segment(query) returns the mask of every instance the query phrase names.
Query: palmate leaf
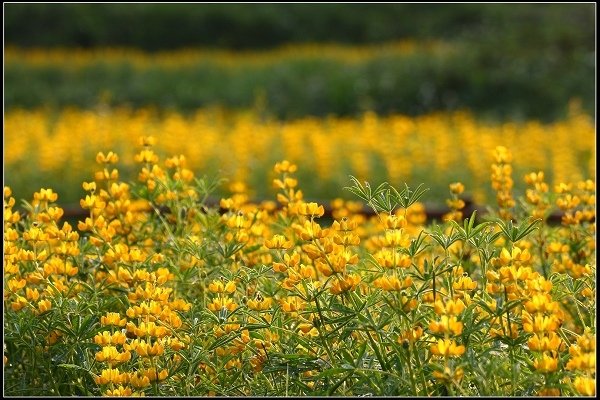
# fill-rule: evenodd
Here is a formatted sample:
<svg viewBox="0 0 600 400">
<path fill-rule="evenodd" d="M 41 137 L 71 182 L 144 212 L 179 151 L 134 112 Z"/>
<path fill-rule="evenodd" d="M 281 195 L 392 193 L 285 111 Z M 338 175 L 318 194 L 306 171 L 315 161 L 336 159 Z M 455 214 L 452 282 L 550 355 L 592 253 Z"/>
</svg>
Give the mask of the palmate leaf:
<svg viewBox="0 0 600 400">
<path fill-rule="evenodd" d="M 365 181 L 365 186 L 362 185 L 358 179 L 353 176 L 349 176 L 353 183 L 354 186 L 344 187 L 344 189 L 348 190 L 366 202 L 370 202 L 372 195 L 371 189 L 369 184 Z"/>
<path fill-rule="evenodd" d="M 397 202 L 404 208 L 409 208 L 413 204 L 417 202 L 429 188 L 425 188 L 424 184 L 420 184 L 415 190 L 411 190 L 409 186 L 405 182 L 404 186 L 406 187 L 399 193 L 393 186 L 389 185 L 395 196 Z"/>
<path fill-rule="evenodd" d="M 369 183 L 365 181 L 363 185 L 354 175 L 349 177 L 354 185 L 344 188 L 363 200 L 377 213 L 382 212 L 392 213 L 399 206 L 406 209 L 419 200 L 428 189 L 423 187 L 425 185 L 421 184 L 413 190 L 405 183 L 405 188 L 400 192 L 387 182 L 382 182 L 374 191 L 371 187 Z"/>
<path fill-rule="evenodd" d="M 508 240 L 514 243 L 525 237 L 538 228 L 537 224 L 543 220 L 539 219 L 536 219 L 530 222 L 524 221 L 520 225 L 515 225 L 512 220 L 506 221 L 496 218 L 495 220 L 500 228 L 501 231 L 505 236 Z"/>
</svg>

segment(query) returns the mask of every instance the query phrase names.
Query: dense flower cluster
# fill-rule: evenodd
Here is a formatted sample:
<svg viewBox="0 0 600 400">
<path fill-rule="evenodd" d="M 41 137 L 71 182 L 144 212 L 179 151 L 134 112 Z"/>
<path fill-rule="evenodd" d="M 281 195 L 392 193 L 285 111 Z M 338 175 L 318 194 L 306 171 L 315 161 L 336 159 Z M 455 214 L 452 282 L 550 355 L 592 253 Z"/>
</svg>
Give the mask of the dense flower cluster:
<svg viewBox="0 0 600 400">
<path fill-rule="evenodd" d="M 124 182 L 135 179 L 136 164 L 134 160 L 138 134 L 152 135 L 162 144 L 156 154 L 140 153 L 137 158 L 184 154 L 187 169 L 210 174 L 218 173 L 248 185 L 248 195 L 268 199 L 273 193 L 264 183 L 270 173 L 271 166 L 282 158 L 304 166 L 297 174 L 303 182 L 303 188 L 312 199 L 340 197 L 349 173 L 363 180 L 387 181 L 397 186 L 405 182 L 426 182 L 434 197 L 441 200 L 447 192 L 447 183 L 461 181 L 475 204 L 486 204 L 496 195 L 510 207 L 510 190 L 532 189 L 527 198 L 535 203 L 544 192 L 535 188 L 537 177 L 526 184 L 520 177 L 533 171 L 544 171 L 548 187 L 593 178 L 595 171 L 593 152 L 595 132 L 593 119 L 574 108 L 568 119 L 548 124 L 536 122 L 494 124 L 479 120 L 467 112 L 438 113 L 413 117 L 398 115 L 383 117 L 370 113 L 354 118 L 303 118 L 284 122 L 267 118 L 256 112 L 230 112 L 212 109 L 199 110 L 191 115 L 169 112 L 159 113 L 151 109 L 132 110 L 120 108 L 96 112 L 68 109 L 56 113 L 45 110 L 14 110 L 7 112 L 5 120 L 5 166 L 8 178 L 19 172 L 19 181 L 7 180 L 14 192 L 29 197 L 29 187 L 47 184 L 49 177 L 60 176 L 60 181 L 48 182 L 66 203 L 75 203 L 81 194 L 75 189 L 95 170 L 92 161 L 98 149 L 110 149 L 119 154 L 123 166 L 120 171 Z M 501 192 L 492 189 L 489 183 L 490 153 L 504 142 L 514 161 L 496 160 L 495 187 L 502 188 Z M 153 181 L 151 169 L 144 173 Z M 461 204 L 454 198 L 453 209 Z M 183 170 L 183 177 L 190 174 Z M 527 140 L 527 146 L 519 145 Z"/>
<path fill-rule="evenodd" d="M 521 198 L 512 190 L 511 152 L 503 147 L 496 149 L 490 178 L 498 195 L 498 206 L 482 222 L 462 215 L 464 186 L 460 181 L 450 184 L 449 213 L 440 224 L 427 225 L 420 191 L 365 184 L 359 188 L 377 213 L 369 219 L 362 213 L 363 203 L 336 199 L 331 205 L 333 220 L 324 220 L 325 205 L 306 200 L 300 186 L 297 165 L 287 160 L 275 163 L 273 185 L 278 190 L 275 200 L 252 204 L 247 184 L 234 180 L 229 186 L 230 195 L 220 199 L 219 208 L 207 206 L 206 199 L 219 183 L 197 178 L 184 155 L 162 159 L 155 150 L 155 137 L 143 137 L 134 158 L 138 172 L 136 182 L 123 183 L 117 164 L 121 158 L 114 151 L 97 153 L 94 180 L 83 182 L 80 205 L 90 214 L 74 226 L 61 220 L 63 213 L 53 189 L 40 189 L 20 213 L 10 188 L 4 187 L 4 223 L 5 387 L 8 393 L 123 396 L 146 395 L 353 395 L 371 393 L 391 395 L 595 395 L 595 184 L 590 180 L 556 184 L 552 193 L 541 172 L 524 174 L 527 191 Z M 543 220 L 555 208 L 565 211 L 561 225 L 551 226 Z"/>
</svg>

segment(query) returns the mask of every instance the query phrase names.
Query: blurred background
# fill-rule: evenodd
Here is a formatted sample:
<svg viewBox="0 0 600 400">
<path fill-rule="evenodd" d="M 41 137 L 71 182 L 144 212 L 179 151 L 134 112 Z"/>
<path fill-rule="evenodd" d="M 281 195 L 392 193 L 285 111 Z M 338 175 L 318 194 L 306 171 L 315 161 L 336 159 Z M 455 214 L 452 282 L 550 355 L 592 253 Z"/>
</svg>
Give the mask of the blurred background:
<svg viewBox="0 0 600 400">
<path fill-rule="evenodd" d="M 135 180 L 138 167 L 133 161 L 140 135 L 154 135 L 157 139 L 156 152 L 165 156 L 184 154 L 196 175 L 215 174 L 246 183 L 255 198 L 273 197 L 271 168 L 283 157 L 299 164 L 300 185 L 308 198 L 327 200 L 339 196 L 348 197 L 349 174 L 378 183 L 386 179 L 395 185 L 424 183 L 432 189 L 425 200 L 443 205 L 449 183 L 460 179 L 475 202 L 493 201 L 489 180 L 489 167 L 495 145 L 506 145 L 515 155 L 515 185 L 522 189 L 522 174 L 542 169 L 550 183 L 595 177 L 595 4 L 186 4 L 49 4 L 4 4 L 4 42 L 5 184 L 12 187 L 16 197 L 27 199 L 41 187 L 53 187 L 59 194 L 59 203 L 76 203 L 84 193 L 80 182 L 92 180 L 97 151 L 117 151 L 121 159 L 119 166 L 124 180 Z"/>
</svg>

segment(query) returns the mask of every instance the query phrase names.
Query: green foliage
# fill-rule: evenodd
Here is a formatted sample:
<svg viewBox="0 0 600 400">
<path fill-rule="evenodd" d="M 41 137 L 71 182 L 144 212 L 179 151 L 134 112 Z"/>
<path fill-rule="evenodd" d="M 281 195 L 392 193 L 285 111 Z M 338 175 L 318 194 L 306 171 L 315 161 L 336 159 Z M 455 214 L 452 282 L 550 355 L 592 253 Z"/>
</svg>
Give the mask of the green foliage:
<svg viewBox="0 0 600 400">
<path fill-rule="evenodd" d="M 79 68 L 72 66 L 38 66 L 19 61 L 5 62 L 5 105 L 7 109 L 18 107 L 32 108 L 41 106 L 58 108 L 66 106 L 93 107 L 108 93 L 110 105 L 153 106 L 190 112 L 200 107 L 218 105 L 234 108 L 251 108 L 262 98 L 264 111 L 280 118 L 294 118 L 310 115 L 355 115 L 368 110 L 381 114 L 400 113 L 415 115 L 437 110 L 470 109 L 477 113 L 497 118 L 533 118 L 551 120 L 565 114 L 565 104 L 572 98 L 581 98 L 585 109 L 592 110 L 594 102 L 593 78 L 594 64 L 583 62 L 582 55 L 565 59 L 563 63 L 550 63 L 545 60 L 557 54 L 536 54 L 513 62 L 510 54 L 497 47 L 491 56 L 486 49 L 460 43 L 448 52 L 431 52 L 419 49 L 409 54 L 382 54 L 351 63 L 325 55 L 287 57 L 261 65 L 241 61 L 234 67 L 225 67 L 209 60 L 189 65 L 165 68 L 154 66 L 138 68 L 128 62 L 118 63 L 100 62 Z"/>
<path fill-rule="evenodd" d="M 565 50 L 583 43 L 590 49 L 594 49 L 594 6 L 590 4 L 370 4 L 71 4 L 13 4 L 4 4 L 5 44 L 24 46 L 62 46 L 67 47 L 128 46 L 151 50 L 199 46 L 234 48 L 264 48 L 295 42 L 371 43 L 406 38 L 464 38 L 474 41 L 489 41 L 511 49 L 520 48 L 534 49 L 550 43 Z"/>
<path fill-rule="evenodd" d="M 132 47 L 151 51 L 196 47 L 243 49 L 267 48 L 292 43 L 377 43 L 402 39 L 441 40 L 460 47 L 460 51 L 450 55 L 415 54 L 409 57 L 382 57 L 350 66 L 334 60 L 286 60 L 260 68 L 242 65 L 234 71 L 210 63 L 169 70 L 151 67 L 140 72 L 126 63 L 119 66 L 100 64 L 77 71 L 33 67 L 18 63 L 5 65 L 5 107 L 35 107 L 43 104 L 58 107 L 66 105 L 93 106 L 103 92 L 111 92 L 113 104 L 152 105 L 189 110 L 209 104 L 219 104 L 231 107 L 250 107 L 260 95 L 265 97 L 268 112 L 287 118 L 309 115 L 350 115 L 367 110 L 418 114 L 434 110 L 466 108 L 495 117 L 533 117 L 549 120 L 562 113 L 567 100 L 578 97 L 590 113 L 595 107 L 594 79 L 595 39 L 594 8 L 591 4 L 193 4 L 6 4 L 5 9 L 5 44 L 26 47 Z"/>
</svg>

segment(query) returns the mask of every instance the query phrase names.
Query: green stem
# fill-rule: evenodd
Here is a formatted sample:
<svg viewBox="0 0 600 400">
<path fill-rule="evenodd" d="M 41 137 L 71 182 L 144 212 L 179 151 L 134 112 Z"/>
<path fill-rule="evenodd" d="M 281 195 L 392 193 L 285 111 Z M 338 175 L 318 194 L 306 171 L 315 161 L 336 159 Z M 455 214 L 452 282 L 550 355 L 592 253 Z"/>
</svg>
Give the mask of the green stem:
<svg viewBox="0 0 600 400">
<path fill-rule="evenodd" d="M 415 396 L 419 396 L 418 395 L 416 387 L 414 375 L 412 367 L 411 358 L 411 345 L 410 344 L 407 350 L 408 355 L 407 359 L 407 363 L 409 371 L 410 379 L 410 383 L 412 391 Z"/>
<path fill-rule="evenodd" d="M 318 296 L 315 296 L 315 301 L 319 317 L 319 322 L 318 326 L 316 326 L 319 333 L 320 340 L 321 340 L 330 360 L 330 362 L 331 366 L 335 368 L 336 366 L 334 359 L 333 354 L 328 343 L 325 339 L 322 329 L 321 329 L 324 323 L 324 321 L 322 313 L 318 299 Z"/>
</svg>

